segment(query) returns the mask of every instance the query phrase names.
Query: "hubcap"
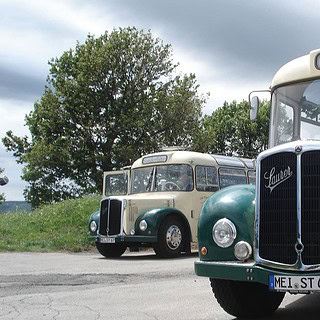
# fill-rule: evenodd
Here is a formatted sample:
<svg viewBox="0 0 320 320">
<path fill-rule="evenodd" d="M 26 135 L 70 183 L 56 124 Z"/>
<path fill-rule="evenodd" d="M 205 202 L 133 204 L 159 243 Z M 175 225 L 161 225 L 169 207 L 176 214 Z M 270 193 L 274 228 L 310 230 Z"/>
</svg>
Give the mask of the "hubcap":
<svg viewBox="0 0 320 320">
<path fill-rule="evenodd" d="M 182 239 L 182 235 L 181 231 L 178 226 L 174 225 L 173 225 L 168 228 L 166 236 L 166 241 L 168 246 L 171 250 L 175 250 L 176 249 L 180 246 Z"/>
</svg>

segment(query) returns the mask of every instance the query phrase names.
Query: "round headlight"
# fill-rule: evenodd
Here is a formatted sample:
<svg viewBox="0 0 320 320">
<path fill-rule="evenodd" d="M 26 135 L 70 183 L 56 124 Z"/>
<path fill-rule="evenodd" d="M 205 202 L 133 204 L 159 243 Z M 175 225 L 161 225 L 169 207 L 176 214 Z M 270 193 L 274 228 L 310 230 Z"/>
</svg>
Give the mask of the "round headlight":
<svg viewBox="0 0 320 320">
<path fill-rule="evenodd" d="M 235 225 L 229 220 L 225 218 L 218 220 L 213 227 L 212 231 L 212 235 L 213 239 L 217 245 L 223 248 L 226 248 L 232 245 L 237 234 Z"/>
<path fill-rule="evenodd" d="M 95 221 L 91 221 L 90 226 L 90 231 L 92 232 L 96 232 L 97 230 L 97 223 Z"/>
<path fill-rule="evenodd" d="M 250 244 L 244 241 L 241 241 L 237 243 L 234 248 L 234 253 L 237 259 L 242 261 L 246 260 L 251 256 L 252 252 L 252 248 Z"/>
<path fill-rule="evenodd" d="M 139 227 L 141 231 L 145 231 L 146 230 L 148 226 L 146 221 L 145 220 L 141 220 L 139 224 Z"/>
</svg>

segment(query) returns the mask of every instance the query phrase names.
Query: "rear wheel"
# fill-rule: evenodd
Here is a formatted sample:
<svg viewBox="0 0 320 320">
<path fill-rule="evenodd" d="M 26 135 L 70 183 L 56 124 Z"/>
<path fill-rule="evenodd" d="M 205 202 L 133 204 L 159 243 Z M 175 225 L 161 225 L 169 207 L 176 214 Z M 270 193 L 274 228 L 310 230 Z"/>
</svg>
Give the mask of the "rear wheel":
<svg viewBox="0 0 320 320">
<path fill-rule="evenodd" d="M 107 244 L 96 242 L 96 247 L 99 253 L 105 257 L 120 257 L 125 251 L 127 247 L 123 244 L 119 243 L 111 244 Z"/>
<path fill-rule="evenodd" d="M 159 257 L 166 258 L 172 258 L 176 257 L 180 255 L 185 245 L 186 237 L 184 226 L 180 219 L 176 217 L 169 217 L 164 220 L 159 229 L 158 236 L 158 241 L 154 246 L 154 250 Z"/>
<path fill-rule="evenodd" d="M 228 313 L 239 318 L 248 318 L 259 317 L 271 314 L 279 307 L 284 297 L 285 293 L 273 292 L 269 291 L 267 286 L 259 283 L 216 279 L 210 279 L 212 290 L 220 306 Z"/>
</svg>

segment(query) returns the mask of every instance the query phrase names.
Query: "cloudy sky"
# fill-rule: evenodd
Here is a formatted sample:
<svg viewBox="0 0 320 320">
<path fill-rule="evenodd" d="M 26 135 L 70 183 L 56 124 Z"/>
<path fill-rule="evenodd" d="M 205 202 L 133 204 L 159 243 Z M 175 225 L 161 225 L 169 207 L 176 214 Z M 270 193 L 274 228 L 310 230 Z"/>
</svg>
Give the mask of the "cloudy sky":
<svg viewBox="0 0 320 320">
<path fill-rule="evenodd" d="M 196 74 L 201 92 L 211 92 L 210 100 L 203 111 L 208 114 L 227 101 L 247 99 L 248 93 L 256 89 L 268 89 L 274 73 L 286 62 L 320 47 L 319 26 L 320 1 L 304 0 L 197 0 L 90 0 L 57 0 L 51 1 L 29 0 L 0 0 L 0 140 L 9 129 L 19 136 L 28 135 L 28 128 L 24 126 L 24 116 L 33 109 L 34 102 L 41 97 L 49 70 L 48 62 L 51 58 L 58 57 L 65 51 L 74 47 L 77 41 L 83 43 L 89 33 L 98 37 L 106 30 L 110 31 L 115 28 L 131 26 L 146 30 L 150 29 L 153 35 L 172 45 L 174 59 L 180 63 L 179 71 L 186 73 L 192 72 Z M 5 168 L 5 173 L 11 182 L 0 190 L 5 193 L 7 200 L 23 200 L 24 183 L 20 178 L 22 166 L 17 165 L 14 158 L 0 142 L 0 167 Z"/>
</svg>

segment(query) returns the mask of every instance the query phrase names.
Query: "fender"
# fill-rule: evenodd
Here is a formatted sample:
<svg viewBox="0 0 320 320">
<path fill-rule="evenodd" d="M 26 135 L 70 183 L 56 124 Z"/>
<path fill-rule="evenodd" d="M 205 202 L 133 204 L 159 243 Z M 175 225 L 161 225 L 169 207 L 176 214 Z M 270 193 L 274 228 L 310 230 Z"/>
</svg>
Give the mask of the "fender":
<svg viewBox="0 0 320 320">
<path fill-rule="evenodd" d="M 234 185 L 221 190 L 217 192 L 207 199 L 202 208 L 198 224 L 198 243 L 200 258 L 205 261 L 232 261 L 237 260 L 233 253 L 235 244 L 240 241 L 247 241 L 253 248 L 254 234 L 255 204 L 255 186 L 249 185 Z M 215 223 L 222 218 L 226 218 L 233 222 L 237 231 L 237 235 L 235 240 L 231 246 L 227 248 L 221 248 L 215 243 L 212 237 L 212 229 Z M 201 255 L 201 248 L 206 246 L 207 250 L 207 255 Z"/>
<path fill-rule="evenodd" d="M 191 242 L 191 231 L 190 226 L 187 219 L 183 213 L 181 211 L 174 208 L 169 208 L 165 207 L 167 208 L 160 208 L 149 210 L 139 215 L 135 222 L 135 228 L 136 234 L 143 235 L 149 235 L 157 236 L 159 228 L 162 222 L 167 216 L 171 215 L 175 215 L 180 217 L 187 227 L 187 235 Z M 139 224 L 141 220 L 145 220 L 148 224 L 148 228 L 143 232 L 139 229 Z"/>
</svg>

